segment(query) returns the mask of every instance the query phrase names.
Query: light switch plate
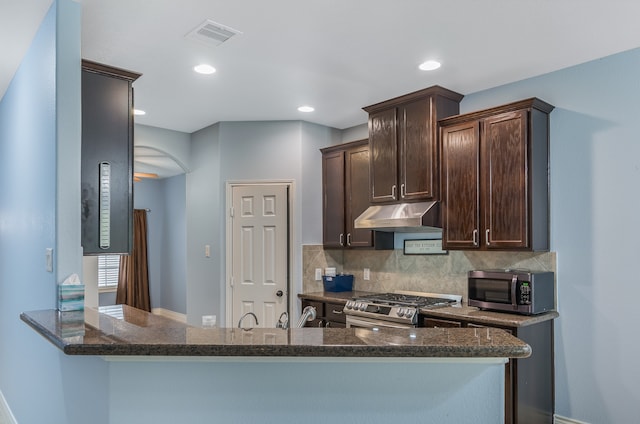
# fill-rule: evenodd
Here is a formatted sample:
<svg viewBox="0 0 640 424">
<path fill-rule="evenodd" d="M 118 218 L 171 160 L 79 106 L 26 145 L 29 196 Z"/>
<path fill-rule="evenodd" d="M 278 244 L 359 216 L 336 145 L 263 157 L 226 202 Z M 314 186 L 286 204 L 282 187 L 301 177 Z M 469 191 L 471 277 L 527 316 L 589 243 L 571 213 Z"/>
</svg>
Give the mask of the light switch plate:
<svg viewBox="0 0 640 424">
<path fill-rule="evenodd" d="M 368 281 L 369 279 L 370 281 L 370 269 L 368 268 L 364 268 L 363 273 L 363 279 Z"/>
<path fill-rule="evenodd" d="M 320 268 L 316 268 L 315 271 L 315 279 L 316 281 L 320 281 L 322 278 L 322 269 Z"/>
<path fill-rule="evenodd" d="M 45 251 L 45 268 L 47 272 L 53 272 L 53 248 L 46 248 Z"/>
</svg>

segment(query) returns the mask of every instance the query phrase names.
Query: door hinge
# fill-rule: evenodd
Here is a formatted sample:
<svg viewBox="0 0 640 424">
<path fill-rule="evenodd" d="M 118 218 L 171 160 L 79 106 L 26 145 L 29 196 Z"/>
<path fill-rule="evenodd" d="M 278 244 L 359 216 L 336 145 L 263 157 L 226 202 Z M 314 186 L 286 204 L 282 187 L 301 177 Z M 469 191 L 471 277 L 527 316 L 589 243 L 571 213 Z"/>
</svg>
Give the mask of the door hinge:
<svg viewBox="0 0 640 424">
<path fill-rule="evenodd" d="M 229 215 L 232 219 L 234 216 L 234 207 L 231 207 L 229 211 Z"/>
<path fill-rule="evenodd" d="M 230 287 L 234 287 L 234 278 L 233 275 L 230 279 Z"/>
</svg>

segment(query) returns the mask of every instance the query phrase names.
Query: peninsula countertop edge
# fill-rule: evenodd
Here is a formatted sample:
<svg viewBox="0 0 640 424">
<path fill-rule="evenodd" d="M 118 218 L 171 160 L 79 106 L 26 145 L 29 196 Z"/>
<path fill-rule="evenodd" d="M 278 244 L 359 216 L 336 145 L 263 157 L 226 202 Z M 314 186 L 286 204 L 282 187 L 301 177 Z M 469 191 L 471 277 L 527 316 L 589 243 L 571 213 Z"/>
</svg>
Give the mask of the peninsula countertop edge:
<svg viewBox="0 0 640 424">
<path fill-rule="evenodd" d="M 54 309 L 24 312 L 19 316 L 23 321 L 67 355 L 84 355 L 134 357 L 215 357 L 272 358 L 276 357 L 339 358 L 525 358 L 531 355 L 531 346 L 501 329 L 491 328 L 435 328 L 381 329 L 377 330 L 357 328 L 296 328 L 283 330 L 278 328 L 257 328 L 251 329 L 196 327 L 131 307 L 122 305 L 122 317 L 118 318 L 89 307 L 83 311 L 61 312 Z"/>
</svg>

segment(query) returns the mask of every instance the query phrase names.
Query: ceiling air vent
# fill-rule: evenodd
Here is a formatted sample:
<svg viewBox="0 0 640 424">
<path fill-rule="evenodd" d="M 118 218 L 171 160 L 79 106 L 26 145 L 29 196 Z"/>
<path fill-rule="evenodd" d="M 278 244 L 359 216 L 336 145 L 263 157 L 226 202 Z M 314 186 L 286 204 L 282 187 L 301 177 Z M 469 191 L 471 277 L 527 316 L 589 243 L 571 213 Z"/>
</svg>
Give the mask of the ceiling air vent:
<svg viewBox="0 0 640 424">
<path fill-rule="evenodd" d="M 236 35 L 241 34 L 241 32 L 229 27 L 222 25 L 211 20 L 206 20 L 199 25 L 185 37 L 193 39 L 215 46 L 219 45 Z"/>
</svg>

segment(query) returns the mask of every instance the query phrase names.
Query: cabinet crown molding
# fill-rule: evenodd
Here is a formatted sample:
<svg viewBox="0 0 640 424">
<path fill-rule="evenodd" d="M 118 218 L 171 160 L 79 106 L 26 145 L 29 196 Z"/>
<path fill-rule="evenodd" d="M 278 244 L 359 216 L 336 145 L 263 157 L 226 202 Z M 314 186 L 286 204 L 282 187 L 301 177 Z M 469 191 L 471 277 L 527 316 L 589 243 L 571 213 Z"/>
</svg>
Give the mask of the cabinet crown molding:
<svg viewBox="0 0 640 424">
<path fill-rule="evenodd" d="M 410 93 L 394 98 L 368 106 L 362 108 L 369 113 L 373 113 L 379 110 L 382 110 L 429 96 L 441 96 L 452 100 L 456 102 L 460 102 L 464 96 L 464 95 L 455 92 L 440 86 L 436 85 Z"/>
<path fill-rule="evenodd" d="M 446 126 L 456 124 L 463 122 L 467 122 L 471 120 L 476 120 L 495 115 L 495 114 L 525 109 L 536 109 L 548 114 L 556 107 L 538 98 L 533 97 L 499 106 L 444 118 L 437 122 L 442 126 Z"/>
<path fill-rule="evenodd" d="M 99 73 L 122 79 L 128 80 L 132 82 L 139 78 L 142 74 L 119 68 L 84 59 L 82 59 L 81 68 L 85 71 Z"/>
</svg>

